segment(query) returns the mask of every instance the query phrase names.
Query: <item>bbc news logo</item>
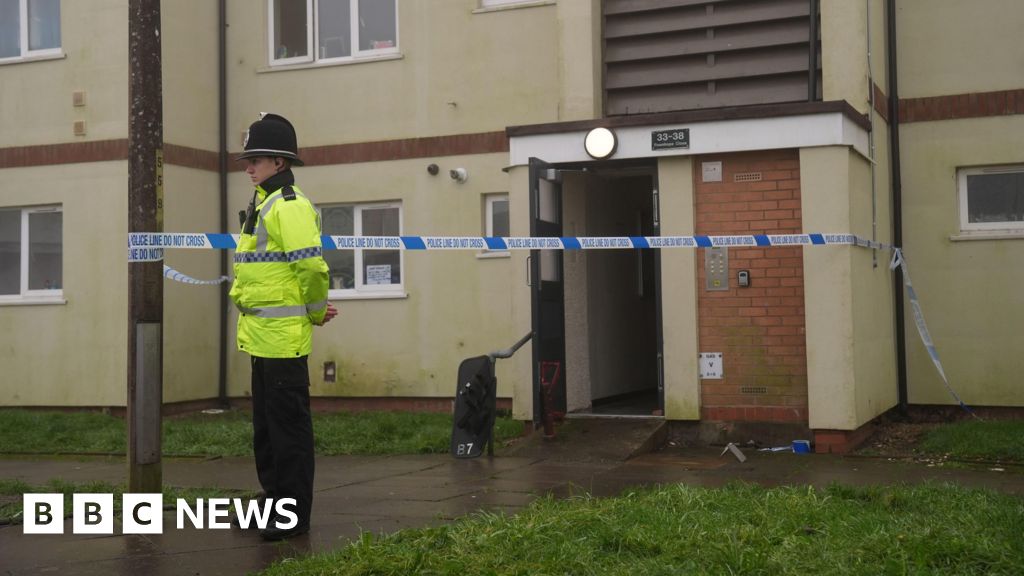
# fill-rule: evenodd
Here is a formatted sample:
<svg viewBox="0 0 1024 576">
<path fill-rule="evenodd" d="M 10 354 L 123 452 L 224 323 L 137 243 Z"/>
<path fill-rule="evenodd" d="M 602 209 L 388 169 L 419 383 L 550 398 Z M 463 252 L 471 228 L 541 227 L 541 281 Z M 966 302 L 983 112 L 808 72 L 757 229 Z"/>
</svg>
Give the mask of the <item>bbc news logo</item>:
<svg viewBox="0 0 1024 576">
<path fill-rule="evenodd" d="M 193 503 L 178 497 L 175 506 L 176 528 L 180 530 L 189 525 L 197 529 L 230 529 L 230 518 L 233 512 L 237 517 L 242 528 L 266 528 L 275 514 L 281 517 L 276 527 L 289 530 L 297 525 L 296 500 L 292 498 L 264 501 L 222 498 L 198 499 Z M 72 495 L 72 533 L 77 534 L 114 534 L 114 494 L 88 493 Z M 164 529 L 163 495 L 159 493 L 125 493 L 122 497 L 122 534 L 162 534 Z M 57 493 L 25 493 L 23 497 L 23 534 L 64 534 L 64 495 Z"/>
</svg>

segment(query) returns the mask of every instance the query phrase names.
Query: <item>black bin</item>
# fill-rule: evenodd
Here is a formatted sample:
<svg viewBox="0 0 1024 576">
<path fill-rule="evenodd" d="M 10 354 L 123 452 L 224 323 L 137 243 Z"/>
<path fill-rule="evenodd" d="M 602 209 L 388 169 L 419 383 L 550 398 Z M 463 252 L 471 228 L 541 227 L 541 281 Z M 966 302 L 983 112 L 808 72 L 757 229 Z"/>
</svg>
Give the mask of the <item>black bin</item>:
<svg viewBox="0 0 1024 576">
<path fill-rule="evenodd" d="M 488 454 L 493 454 L 493 431 L 496 414 L 496 383 L 493 360 L 487 356 L 479 356 L 466 359 L 459 365 L 450 450 L 454 458 L 475 458 L 482 455 L 485 443 L 488 447 Z"/>
</svg>

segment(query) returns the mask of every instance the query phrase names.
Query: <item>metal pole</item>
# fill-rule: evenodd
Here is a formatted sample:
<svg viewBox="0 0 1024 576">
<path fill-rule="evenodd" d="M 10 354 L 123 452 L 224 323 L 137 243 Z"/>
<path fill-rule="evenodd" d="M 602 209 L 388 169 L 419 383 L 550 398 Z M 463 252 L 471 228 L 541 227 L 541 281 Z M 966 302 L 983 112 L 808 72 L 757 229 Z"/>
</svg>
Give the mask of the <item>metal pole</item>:
<svg viewBox="0 0 1024 576">
<path fill-rule="evenodd" d="M 129 492 L 160 492 L 162 483 L 161 442 L 163 285 L 162 262 L 129 263 L 128 314 L 127 420 L 128 434 Z M 161 232 L 163 227 L 163 161 L 160 0 L 129 0 L 129 174 L 128 215 L 130 232 Z"/>
</svg>

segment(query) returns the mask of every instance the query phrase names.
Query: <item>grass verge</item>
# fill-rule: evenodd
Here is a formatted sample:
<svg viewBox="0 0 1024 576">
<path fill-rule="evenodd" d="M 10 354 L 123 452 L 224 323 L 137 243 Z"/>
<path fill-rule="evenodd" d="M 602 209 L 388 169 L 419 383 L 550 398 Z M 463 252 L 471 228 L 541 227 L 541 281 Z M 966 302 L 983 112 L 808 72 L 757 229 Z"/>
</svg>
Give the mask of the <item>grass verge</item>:
<svg viewBox="0 0 1024 576">
<path fill-rule="evenodd" d="M 448 450 L 451 430 L 451 416 L 447 414 L 391 412 L 313 414 L 315 448 L 318 455 L 443 453 Z M 122 454 L 126 451 L 126 431 L 123 419 L 96 413 L 64 413 L 17 410 L 0 410 L 0 453 L 67 454 L 111 453 Z M 163 452 L 165 456 L 251 456 L 251 414 L 245 411 L 231 410 L 218 414 L 199 414 L 165 419 L 163 423 Z M 518 436 L 523 428 L 520 422 L 501 416 L 495 424 L 495 438 L 498 443 Z"/>
<path fill-rule="evenodd" d="M 304 574 L 343 575 L 406 575 L 410 574 L 517 575 L 571 574 L 590 575 L 763 574 L 767 575 L 844 574 L 1019 574 L 1024 561 L 1024 499 L 993 492 L 938 485 L 854 488 L 835 485 L 823 490 L 806 487 L 765 488 L 738 483 L 717 490 L 679 485 L 627 493 L 617 498 L 541 499 L 515 516 L 481 513 L 445 526 L 404 531 L 381 538 L 368 533 L 341 550 L 274 565 L 262 574 L 269 576 Z"/>
<path fill-rule="evenodd" d="M 122 505 L 121 497 L 125 490 L 124 486 L 104 482 L 74 483 L 56 479 L 50 480 L 46 485 L 34 486 L 18 480 L 0 479 L 0 524 L 21 523 L 23 508 L 22 494 L 27 493 L 62 493 L 64 497 L 64 509 L 66 516 L 70 516 L 72 509 L 72 494 L 77 493 L 114 493 L 114 506 L 116 516 L 120 517 Z M 193 503 L 198 498 L 225 497 L 253 498 L 256 494 L 250 491 L 233 490 L 220 488 L 185 488 L 165 486 L 163 492 L 165 505 L 171 504 L 181 497 Z"/>
<path fill-rule="evenodd" d="M 988 421 L 966 420 L 959 422 L 937 427 L 926 434 L 919 446 L 919 450 L 927 455 L 940 456 L 960 460 L 979 460 L 1024 463 L 1024 445 L 1021 441 L 1024 436 L 1024 421 Z"/>
</svg>

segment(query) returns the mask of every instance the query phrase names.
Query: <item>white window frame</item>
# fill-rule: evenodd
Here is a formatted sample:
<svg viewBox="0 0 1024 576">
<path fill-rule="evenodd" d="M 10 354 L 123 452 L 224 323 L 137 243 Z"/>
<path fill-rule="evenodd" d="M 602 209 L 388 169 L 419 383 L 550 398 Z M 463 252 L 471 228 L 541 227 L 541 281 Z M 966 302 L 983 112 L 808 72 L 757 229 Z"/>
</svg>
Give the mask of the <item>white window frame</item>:
<svg viewBox="0 0 1024 576">
<path fill-rule="evenodd" d="M 509 202 L 509 206 L 511 206 L 508 192 L 484 193 L 484 217 L 483 234 L 487 237 L 494 237 L 494 231 L 493 222 L 494 216 L 493 206 L 496 201 L 502 201 Z M 477 258 L 485 258 L 506 257 L 510 256 L 509 250 L 483 250 L 477 254 Z"/>
<path fill-rule="evenodd" d="M 354 288 L 348 289 L 329 289 L 328 299 L 338 299 L 368 297 L 405 297 L 406 270 L 405 265 L 405 251 L 401 249 L 395 249 L 399 254 L 399 264 L 401 272 L 401 280 L 398 284 L 375 285 L 369 285 L 365 283 L 363 261 L 363 250 L 378 250 L 371 248 L 359 248 L 351 249 L 345 248 L 354 252 Z M 321 211 L 326 208 L 349 207 L 353 208 L 353 236 L 363 236 L 362 212 L 366 210 L 398 208 L 398 235 L 401 235 L 404 228 L 404 215 L 401 201 L 392 202 L 360 203 L 338 203 L 322 204 L 318 206 Z"/>
<path fill-rule="evenodd" d="M 494 236 L 494 221 L 493 223 L 494 214 L 493 207 L 495 202 L 502 201 L 509 202 L 509 193 L 492 193 L 485 196 L 485 236 L 492 237 Z"/>
<path fill-rule="evenodd" d="M 306 25 L 307 47 L 307 55 L 287 58 L 277 58 L 274 42 L 274 0 L 267 0 L 268 28 L 267 44 L 268 48 L 268 60 L 271 66 L 281 66 L 297 64 L 324 63 L 336 63 L 395 54 L 399 54 L 399 21 L 397 0 L 392 0 L 395 4 L 395 43 L 393 47 L 365 50 L 359 50 L 358 25 L 359 21 L 358 12 L 358 0 L 350 0 L 350 31 L 349 35 L 350 49 L 350 56 L 327 58 L 320 58 L 316 48 L 319 44 L 319 28 L 316 17 L 319 12 L 319 0 L 306 0 L 306 7 L 307 19 Z"/>
<path fill-rule="evenodd" d="M 63 56 L 63 25 L 61 28 L 61 45 L 53 48 L 34 50 L 29 50 L 28 0 L 19 0 L 20 51 L 20 55 L 4 58 L 0 58 L 0 63 L 12 62 L 30 59 Z M 61 18 L 62 10 L 59 9 L 58 18 Z"/>
<path fill-rule="evenodd" d="M 968 204 L 968 188 L 967 177 L 973 175 L 1011 173 L 1024 173 L 1024 164 L 1006 165 L 969 168 L 958 168 L 957 173 L 960 228 L 963 233 L 981 233 L 997 231 L 1009 231 L 1017 233 L 1024 233 L 1024 222 L 1015 222 L 1011 221 L 999 222 L 972 223 L 968 221 L 969 217 Z"/>
<path fill-rule="evenodd" d="M 7 211 L 21 210 L 20 247 L 20 272 L 19 294 L 0 295 L 0 304 L 7 303 L 38 302 L 58 302 L 63 301 L 63 269 L 61 288 L 57 289 L 29 289 L 29 222 L 31 214 L 40 213 L 64 212 L 61 205 L 51 205 L 27 208 L 4 207 L 0 209 Z M 62 243 L 61 262 L 63 268 L 64 256 Z"/>
</svg>

